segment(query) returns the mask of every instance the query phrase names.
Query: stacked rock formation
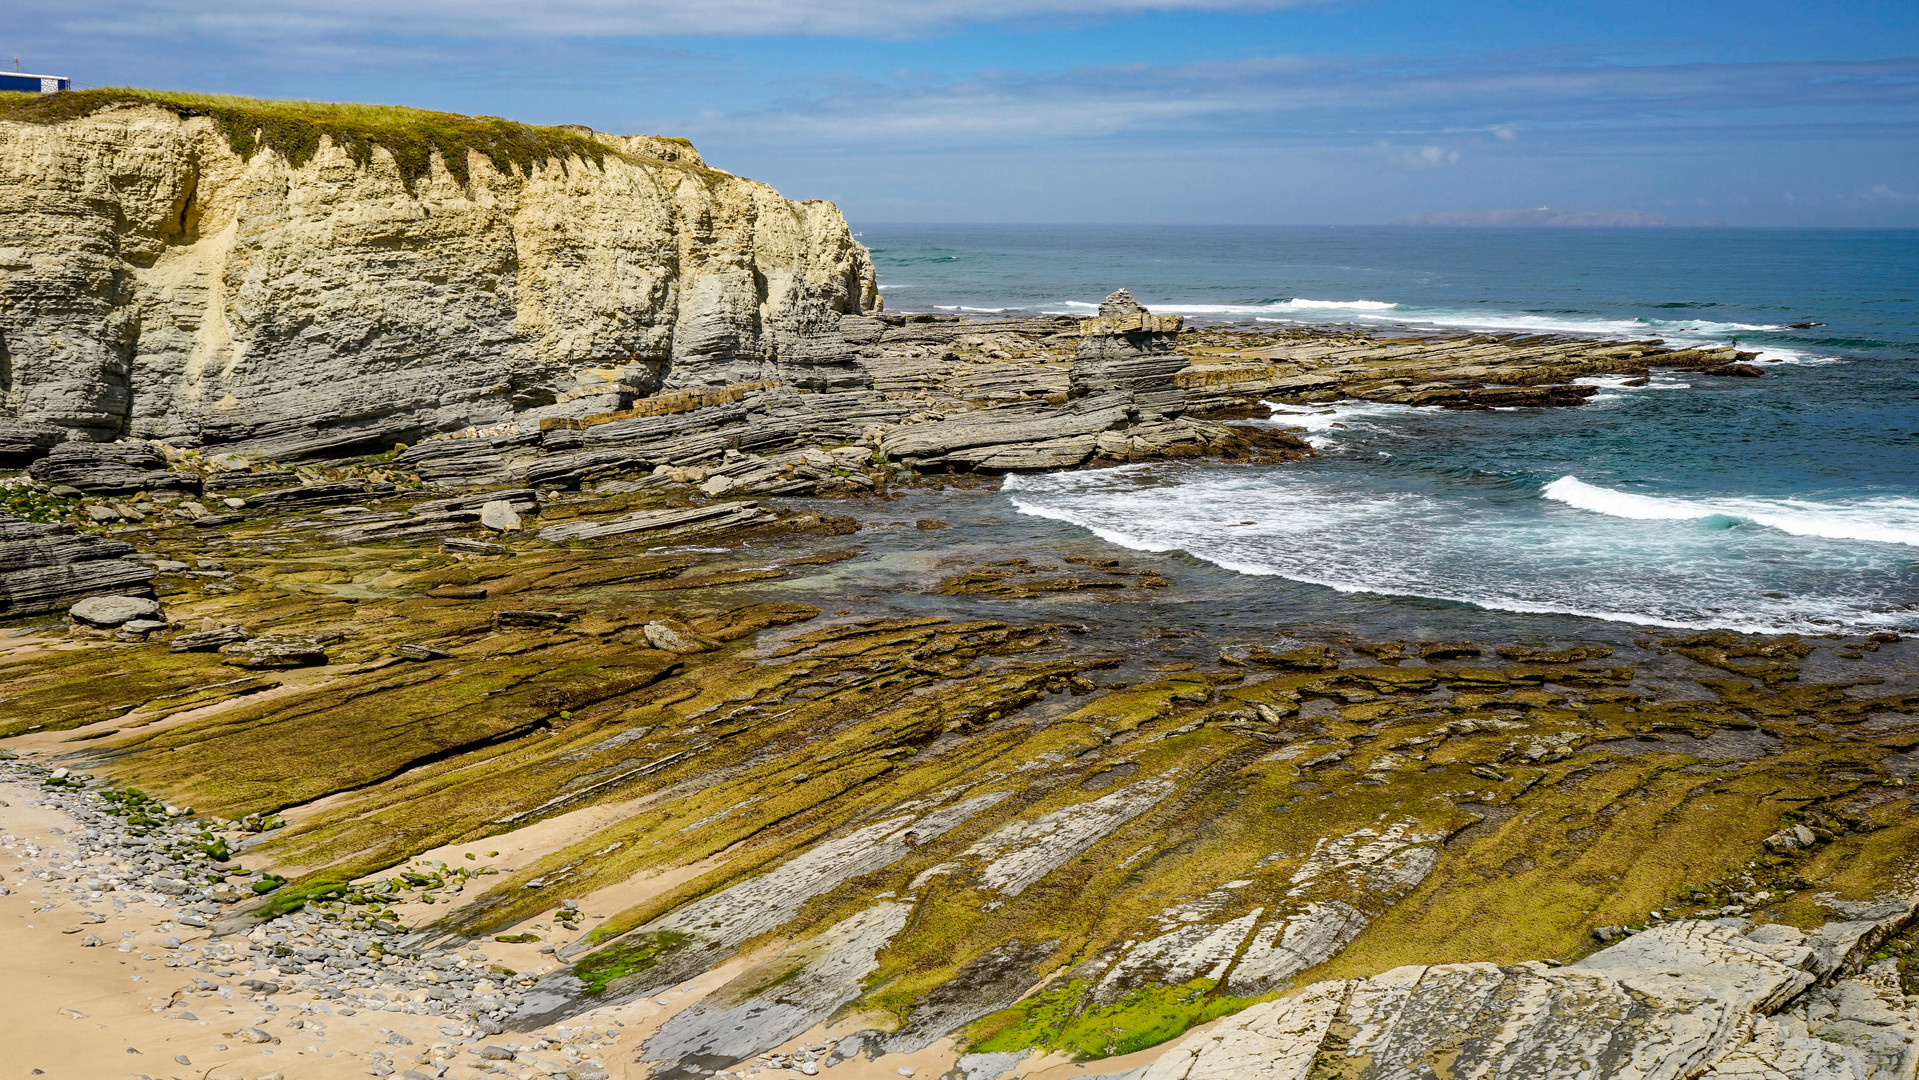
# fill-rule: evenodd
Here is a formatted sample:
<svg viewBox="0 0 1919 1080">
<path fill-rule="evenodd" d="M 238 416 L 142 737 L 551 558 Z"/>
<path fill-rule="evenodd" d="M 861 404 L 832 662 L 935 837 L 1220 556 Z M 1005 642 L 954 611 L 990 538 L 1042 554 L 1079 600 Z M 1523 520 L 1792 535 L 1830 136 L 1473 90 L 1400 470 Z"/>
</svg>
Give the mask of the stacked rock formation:
<svg viewBox="0 0 1919 1080">
<path fill-rule="evenodd" d="M 183 491 L 197 493 L 201 487 L 200 477 L 168 470 L 165 456 L 150 444 L 139 441 L 124 441 L 109 444 L 65 443 L 55 446 L 47 456 L 33 463 L 28 470 L 29 476 L 44 483 L 68 486 L 90 494 L 127 494 L 140 491 Z"/>
<path fill-rule="evenodd" d="M 0 513 L 0 619 L 62 611 L 81 598 L 104 594 L 127 593 L 150 596 L 154 569 L 128 558 L 136 549 L 122 541 L 80 533 L 71 525 L 31 523 Z"/>
<path fill-rule="evenodd" d="M 231 447 L 274 459 L 359 453 L 517 416 L 578 416 L 621 408 L 662 385 L 726 384 L 768 377 L 812 388 L 863 382 L 838 332 L 840 316 L 880 306 L 871 262 L 832 203 L 787 201 L 770 187 L 706 167 L 688 147 L 666 140 L 604 138 L 605 161 L 551 160 L 522 174 L 472 154 L 463 183 L 435 155 L 430 173 L 410 183 L 384 148 L 363 162 L 328 138 L 301 167 L 265 148 L 243 159 L 210 118 L 144 105 L 113 107 L 61 123 L 0 122 L 0 456 L 32 458 L 63 436 L 101 442 L 125 435 Z"/>
<path fill-rule="evenodd" d="M 1187 364 L 1174 348 L 1183 321 L 1180 316 L 1155 316 L 1142 306 L 1123 287 L 1104 298 L 1097 317 L 1080 323 L 1080 340 L 1072 360 L 1069 393 L 1072 398 L 1117 391 L 1127 394 L 1140 419 L 1151 420 L 1174 416 L 1184 410 L 1184 396 L 1173 379 Z"/>
</svg>

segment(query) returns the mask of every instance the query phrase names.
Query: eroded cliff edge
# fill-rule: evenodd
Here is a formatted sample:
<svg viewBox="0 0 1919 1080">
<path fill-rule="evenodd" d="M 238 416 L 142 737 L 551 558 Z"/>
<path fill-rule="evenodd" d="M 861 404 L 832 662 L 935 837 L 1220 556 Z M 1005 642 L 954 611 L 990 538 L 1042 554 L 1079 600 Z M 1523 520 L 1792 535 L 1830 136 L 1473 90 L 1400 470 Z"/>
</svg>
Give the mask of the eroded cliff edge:
<svg viewBox="0 0 1919 1080">
<path fill-rule="evenodd" d="M 0 420 L 15 438 L 108 440 L 129 435 L 285 457 L 371 450 L 430 434 L 522 416 L 574 416 L 620 408 L 657 388 L 773 378 L 804 387 L 860 381 L 839 336 L 839 318 L 879 307 L 872 262 L 832 203 L 787 200 L 769 186 L 707 167 L 691 147 L 673 140 L 578 133 L 607 150 L 597 161 L 566 155 L 504 168 L 474 152 L 452 172 L 436 151 L 420 177 L 409 177 L 388 148 L 325 137 L 303 162 L 264 144 L 234 147 L 233 123 L 162 102 L 110 101 L 83 116 L 0 121 Z"/>
</svg>

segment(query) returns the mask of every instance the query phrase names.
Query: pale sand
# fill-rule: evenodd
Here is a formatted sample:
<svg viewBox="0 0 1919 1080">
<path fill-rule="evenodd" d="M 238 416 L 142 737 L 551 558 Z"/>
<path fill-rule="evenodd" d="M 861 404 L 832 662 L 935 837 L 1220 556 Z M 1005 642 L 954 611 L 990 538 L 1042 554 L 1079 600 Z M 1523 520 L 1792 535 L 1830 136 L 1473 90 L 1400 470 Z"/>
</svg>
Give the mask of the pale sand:
<svg viewBox="0 0 1919 1080">
<path fill-rule="evenodd" d="M 594 1009 L 547 1028 L 476 1039 L 467 1045 L 439 1033 L 445 1017 L 367 1010 L 340 1016 L 339 1005 L 290 989 L 258 1002 L 236 983 L 254 974 L 244 962 L 209 973 L 163 966 L 160 939 L 173 935 L 189 946 L 206 944 L 209 932 L 175 924 L 167 911 L 135 903 L 100 924 L 82 924 L 78 898 L 65 892 L 68 880 L 43 881 L 21 870 L 46 870 L 65 839 L 52 830 L 76 827 L 64 813 L 34 806 L 38 793 L 21 785 L 0 785 L 0 829 L 41 846 L 40 858 L 28 862 L 22 844 L 0 853 L 0 875 L 11 894 L 0 897 L 0 922 L 8 948 L 0 951 L 0 1014 L 9 1018 L 0 1047 L 0 1080 L 41 1075 L 57 1080 L 254 1078 L 279 1071 L 289 1080 L 357 1080 L 368 1075 L 369 1051 L 390 1051 L 397 1076 L 408 1067 L 433 1072 L 413 1059 L 438 1043 L 458 1051 L 445 1075 L 453 1080 L 518 1075 L 534 1059 L 563 1064 L 556 1049 L 522 1052 L 506 1073 L 481 1073 L 471 1052 L 481 1046 L 535 1045 L 543 1037 L 572 1042 L 588 1031 L 615 1036 L 586 1055 L 618 1080 L 641 1080 L 651 1069 L 633 1060 L 644 1040 L 666 1020 L 778 951 L 784 942 L 772 941 L 660 995 Z M 585 809 L 472 845 L 455 845 L 427 854 L 434 861 L 466 863 L 465 853 L 499 852 L 498 864 L 521 865 L 634 808 L 626 804 Z M 849 1059 L 820 1072 L 840 1080 L 900 1080 L 902 1067 L 927 1080 L 951 1071 L 958 1055 L 951 1039 L 942 1039 L 916 1053 Z M 581 906 L 589 915 L 630 905 L 720 865 L 718 858 L 662 874 L 641 876 L 585 897 Z M 1052 1080 L 1122 1071 L 1164 1051 L 1083 1065 L 1035 1057 L 1012 1074 Z M 475 943 L 491 960 L 522 971 L 548 970 L 557 963 L 536 944 L 508 945 L 487 940 Z M 871 1021 L 851 1016 L 813 1030 L 772 1052 L 789 1054 L 852 1034 Z M 423 926 L 446 908 L 412 903 L 400 910 L 407 925 Z M 513 928 L 517 933 L 537 926 L 544 943 L 562 947 L 574 934 L 552 935 L 544 915 Z M 230 1033 L 256 1026 L 281 1040 L 267 1045 L 250 1045 Z M 800 1073 L 745 1063 L 734 1073 L 769 1078 Z M 190 1022 L 161 1014 L 175 1000 L 198 1017 Z M 193 990 L 194 977 L 216 982 L 228 991 Z M 412 1038 L 413 1046 L 390 1046 L 389 1031 Z M 79 944 L 89 932 L 104 940 L 97 948 Z"/>
<path fill-rule="evenodd" d="M 366 1077 L 369 1050 L 389 1050 L 402 1071 L 435 1043 L 457 1044 L 439 1033 L 443 1017 L 368 1010 L 345 1017 L 311 995 L 288 989 L 261 1003 L 236 986 L 251 965 L 237 964 L 232 977 L 163 966 L 160 939 L 174 935 L 185 945 L 205 944 L 209 933 L 171 922 L 170 913 L 137 903 L 97 924 L 82 923 L 78 898 L 64 892 L 67 880 L 43 881 L 22 871 L 50 869 L 49 858 L 64 848 L 64 838 L 52 830 L 76 827 L 66 814 L 32 805 L 38 793 L 19 785 L 0 785 L 0 829 L 40 846 L 41 856 L 29 862 L 22 844 L 0 853 L 0 871 L 10 895 L 0 896 L 0 926 L 6 927 L 6 948 L 0 951 L 0 1014 L 9 1017 L 0 1055 L 0 1077 L 43 1075 L 54 1078 L 161 1077 L 198 1080 L 220 1072 L 251 1079 L 278 1070 L 291 1080 Z M 619 1037 L 596 1057 L 614 1078 L 642 1077 L 647 1070 L 630 1062 L 642 1037 L 674 1013 L 745 969 L 738 960 L 664 995 L 580 1014 L 561 1026 L 484 1038 L 469 1047 L 534 1043 L 558 1032 L 611 1031 Z M 227 1034 L 252 1025 L 279 1037 L 278 1044 L 252 1045 Z M 459 1078 L 481 1075 L 464 1052 L 446 1075 Z M 175 999 L 198 1018 L 189 1022 L 159 1014 Z M 195 976 L 230 988 L 227 993 L 192 990 Z M 388 1045 L 389 1030 L 413 1039 L 411 1048 Z M 559 1053 L 535 1051 L 520 1057 L 562 1062 Z M 89 932 L 104 940 L 97 948 L 80 945 Z M 308 1026 L 295 1030 L 287 1023 L 297 1017 Z M 82 933 L 62 933 L 77 924 Z"/>
</svg>

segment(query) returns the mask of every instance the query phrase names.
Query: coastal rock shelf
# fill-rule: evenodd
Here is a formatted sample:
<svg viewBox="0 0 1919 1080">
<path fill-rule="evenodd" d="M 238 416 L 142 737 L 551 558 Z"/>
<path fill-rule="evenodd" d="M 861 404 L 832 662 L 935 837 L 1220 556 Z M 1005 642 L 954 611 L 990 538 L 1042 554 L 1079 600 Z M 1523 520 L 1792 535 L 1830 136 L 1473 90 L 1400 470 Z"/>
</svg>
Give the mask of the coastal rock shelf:
<svg viewBox="0 0 1919 1080">
<path fill-rule="evenodd" d="M 1145 612 L 1182 595 L 1191 574 L 1175 557 L 1016 550 L 982 562 L 947 547 L 965 524 L 889 518 L 884 495 L 960 496 L 973 477 L 926 479 L 874 462 L 871 445 L 801 453 L 843 501 L 711 496 L 711 480 L 762 476 L 742 455 L 565 492 L 517 487 L 455 494 L 417 487 L 389 462 L 309 473 L 307 486 L 210 485 L 250 505 L 213 529 L 166 508 L 112 527 L 163 602 L 162 629 L 125 641 L 49 627 L 0 641 L 0 738 L 47 803 L 79 821 L 86 850 L 33 866 L 103 892 L 62 898 L 50 949 L 88 950 L 82 910 L 112 917 L 114 898 L 172 912 L 175 967 L 137 1013 L 172 1018 L 252 979 L 277 986 L 250 1025 L 294 1065 L 317 1024 L 360 1071 L 574 1075 L 773 1075 L 867 1068 L 1010 1077 L 1051 1059 L 1120 1057 L 1158 1077 L 1398 1075 L 1396 1063 L 1453 1055 L 1493 1074 L 1573 1075 L 1590 1050 L 1601 1075 L 1738 1076 L 1772 1060 L 1804 1062 L 1804 1076 L 1903 1076 L 1915 1014 L 1912 756 L 1919 734 L 1913 643 L 1690 634 L 1589 641 L 1354 640 L 1349 634 L 1253 634 L 1231 616 L 1184 632 Z M 904 535 L 935 570 L 913 587 L 857 585 Z M 316 655 L 301 666 L 236 667 L 234 649 L 293 641 Z M 163 1019 L 196 1063 L 234 1031 Z M 131 956 L 163 954 L 132 925 Z"/>
</svg>

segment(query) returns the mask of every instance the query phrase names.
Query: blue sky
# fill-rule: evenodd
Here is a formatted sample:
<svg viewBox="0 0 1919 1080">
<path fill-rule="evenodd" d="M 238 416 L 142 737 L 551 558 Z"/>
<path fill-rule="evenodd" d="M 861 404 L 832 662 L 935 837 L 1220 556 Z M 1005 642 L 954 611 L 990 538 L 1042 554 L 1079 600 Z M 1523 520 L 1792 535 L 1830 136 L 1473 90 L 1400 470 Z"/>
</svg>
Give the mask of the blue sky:
<svg viewBox="0 0 1919 1080">
<path fill-rule="evenodd" d="M 505 0 L 0 0 L 0 50 L 28 70 L 71 75 L 79 86 L 132 85 L 265 96 L 382 102 L 692 138 L 714 165 L 771 182 L 791 197 L 835 199 L 857 222 L 1374 223 L 1435 211 L 1551 206 L 1563 210 L 1632 209 L 1690 223 L 1919 227 L 1919 4 L 1886 2 L 1543 2 L 1128 0 L 559 0 L 536 4 Z"/>
</svg>

